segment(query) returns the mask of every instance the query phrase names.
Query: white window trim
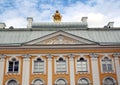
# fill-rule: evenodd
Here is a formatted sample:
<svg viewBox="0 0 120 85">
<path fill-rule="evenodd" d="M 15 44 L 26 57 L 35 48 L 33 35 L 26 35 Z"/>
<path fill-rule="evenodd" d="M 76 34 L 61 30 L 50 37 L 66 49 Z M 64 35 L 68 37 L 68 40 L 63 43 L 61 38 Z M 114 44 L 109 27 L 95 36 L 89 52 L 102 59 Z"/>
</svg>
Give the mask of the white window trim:
<svg viewBox="0 0 120 85">
<path fill-rule="evenodd" d="M 100 65 L 102 74 L 103 73 L 115 73 L 115 66 L 113 58 L 110 57 L 110 56 L 106 54 L 107 55 L 104 55 L 100 60 Z M 112 65 L 112 70 L 114 71 L 111 71 L 109 72 L 110 71 L 106 72 L 108 71 L 104 72 L 103 70 L 102 63 L 103 65 L 102 59 L 103 61 L 105 57 L 108 57 L 108 59 L 111 59 Z"/>
<path fill-rule="evenodd" d="M 81 56 L 80 56 L 77 58 L 75 60 L 76 72 L 76 74 L 80 73 L 81 74 L 82 73 L 87 74 L 85 73 L 90 73 L 90 69 L 89 58 L 87 58 L 83 55 Z M 77 64 L 77 60 L 81 59 L 79 58 L 84 58 L 85 61 L 86 59 L 87 65 L 87 71 L 85 72 L 81 72 L 83 71 L 79 72 L 78 71 Z"/>
<path fill-rule="evenodd" d="M 77 83 L 80 83 L 78 82 L 82 79 L 86 79 L 90 85 L 91 81 L 87 78 L 85 77 L 80 77 L 82 78 L 79 78 Z"/>
<path fill-rule="evenodd" d="M 19 85 L 19 81 L 13 78 L 14 79 L 10 78 L 12 79 L 7 80 L 5 84 L 6 85 L 7 85 L 9 81 L 14 80 L 16 81 L 18 85 Z"/>
<path fill-rule="evenodd" d="M 46 60 L 41 57 L 43 56 L 39 57 L 36 57 L 33 59 L 32 60 L 32 74 L 42 74 L 46 74 Z M 34 61 L 35 61 L 39 58 L 44 62 L 44 70 L 43 68 L 44 72 L 42 73 L 41 72 L 35 73 L 34 70 Z"/>
<path fill-rule="evenodd" d="M 65 80 L 65 81 L 68 85 L 68 81 L 64 78 L 60 78 L 56 79 L 54 83 L 56 84 L 58 80 L 63 79 L 61 80 Z"/>
<path fill-rule="evenodd" d="M 62 55 L 59 56 L 61 57 L 57 56 L 57 59 L 54 59 L 54 63 L 55 69 L 54 68 L 55 74 L 68 74 L 68 59 L 67 59 Z M 66 61 L 66 72 L 57 72 L 57 68 L 56 64 L 58 63 L 55 62 L 59 60 L 59 58 L 64 58 L 62 59 Z"/>
<path fill-rule="evenodd" d="M 113 79 L 114 83 L 117 83 L 115 79 L 113 77 L 109 76 L 105 77 L 102 81 L 103 85 L 105 80 L 105 79 L 109 78 Z"/>
<path fill-rule="evenodd" d="M 42 81 L 44 85 L 45 83 L 45 82 L 43 79 L 39 78 L 35 78 L 32 82 L 33 85 L 34 83 L 34 81 L 38 80 L 38 79 Z"/>
<path fill-rule="evenodd" d="M 21 68 L 21 59 L 17 58 L 20 56 L 13 56 L 11 57 L 10 55 L 10 58 L 6 60 L 6 74 L 16 74 L 20 74 Z M 8 69 L 9 67 L 9 61 L 13 61 L 12 60 L 14 57 L 19 63 L 19 68 L 18 72 L 16 72 L 14 73 L 15 72 L 11 73 L 12 72 L 9 73 Z"/>
</svg>

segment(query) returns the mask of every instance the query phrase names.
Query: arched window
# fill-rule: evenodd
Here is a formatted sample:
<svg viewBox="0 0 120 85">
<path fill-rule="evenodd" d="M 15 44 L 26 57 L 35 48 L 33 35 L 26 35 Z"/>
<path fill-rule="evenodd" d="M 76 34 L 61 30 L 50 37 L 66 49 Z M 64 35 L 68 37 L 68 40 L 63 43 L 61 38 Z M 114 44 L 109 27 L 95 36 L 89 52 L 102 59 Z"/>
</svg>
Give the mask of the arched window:
<svg viewBox="0 0 120 85">
<path fill-rule="evenodd" d="M 111 78 L 106 78 L 103 83 L 103 85 L 115 85 L 115 81 Z"/>
<path fill-rule="evenodd" d="M 14 80 L 10 80 L 7 84 L 8 85 L 19 85 L 16 83 L 18 82 Z"/>
<path fill-rule="evenodd" d="M 63 79 L 59 79 L 57 80 L 55 85 L 67 85 L 67 82 Z"/>
<path fill-rule="evenodd" d="M 89 85 L 89 81 L 87 79 L 83 78 L 81 78 L 78 83 L 78 85 Z"/>
<path fill-rule="evenodd" d="M 12 58 L 12 59 L 13 60 L 9 61 L 8 72 L 13 72 L 11 73 L 15 72 L 18 72 L 19 70 L 19 61 L 16 60 L 16 58 Z"/>
<path fill-rule="evenodd" d="M 79 58 L 81 59 L 77 60 L 77 71 L 80 72 L 87 72 L 88 71 L 87 66 L 87 60 L 83 59 L 85 58 Z"/>
<path fill-rule="evenodd" d="M 107 57 L 106 56 L 103 60 L 102 58 L 102 68 L 103 72 L 112 72 L 113 71 L 112 64 L 112 60 Z"/>
<path fill-rule="evenodd" d="M 43 73 L 44 71 L 44 62 L 45 61 L 41 60 L 41 58 L 36 58 L 38 59 L 34 61 L 34 72 L 37 73 Z"/>
<path fill-rule="evenodd" d="M 36 79 L 33 83 L 33 85 L 44 85 L 43 81 L 40 79 Z"/>
<path fill-rule="evenodd" d="M 66 72 L 66 61 L 62 58 L 58 58 L 60 59 L 56 61 L 56 72 Z"/>
</svg>

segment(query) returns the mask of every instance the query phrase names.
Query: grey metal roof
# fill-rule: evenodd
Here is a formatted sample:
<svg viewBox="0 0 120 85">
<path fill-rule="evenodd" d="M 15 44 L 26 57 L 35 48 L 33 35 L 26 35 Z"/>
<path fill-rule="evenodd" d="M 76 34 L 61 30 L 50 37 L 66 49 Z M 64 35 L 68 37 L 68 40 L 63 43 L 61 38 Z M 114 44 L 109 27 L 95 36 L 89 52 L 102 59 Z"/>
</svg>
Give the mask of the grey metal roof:
<svg viewBox="0 0 120 85">
<path fill-rule="evenodd" d="M 86 28 L 87 26 L 87 24 L 86 23 L 76 22 L 62 22 L 58 23 L 48 22 L 44 22 L 38 23 L 40 22 L 36 23 L 38 22 L 34 23 L 32 23 L 32 27 L 35 28 L 58 28 L 56 27 L 61 28 L 78 28 L 82 27 Z"/>
<path fill-rule="evenodd" d="M 11 29 L 0 29 L 0 42 L 1 46 L 3 44 L 18 44 L 25 43 L 30 41 L 47 35 L 53 33 L 57 31 L 62 30 L 69 33 L 86 39 L 100 43 L 116 43 L 120 44 L 120 28 L 106 28 L 108 29 L 104 28 L 87 28 L 87 26 L 86 25 L 79 22 L 78 23 L 74 23 L 70 22 L 72 23 L 63 23 L 59 24 L 54 23 L 50 24 L 52 23 L 33 23 L 32 26 L 34 28 L 15 29 L 17 28 Z M 35 28 L 36 27 L 38 28 Z"/>
</svg>

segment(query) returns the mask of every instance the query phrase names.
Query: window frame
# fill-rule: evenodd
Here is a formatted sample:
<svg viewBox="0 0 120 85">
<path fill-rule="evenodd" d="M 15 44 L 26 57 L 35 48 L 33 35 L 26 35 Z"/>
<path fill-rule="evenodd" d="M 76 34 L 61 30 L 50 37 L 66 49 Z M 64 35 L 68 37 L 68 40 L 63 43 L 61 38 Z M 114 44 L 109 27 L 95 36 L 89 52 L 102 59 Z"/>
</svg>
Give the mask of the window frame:
<svg viewBox="0 0 120 85">
<path fill-rule="evenodd" d="M 19 60 L 15 58 L 11 58 L 11 60 L 8 60 L 8 62 L 7 66 L 8 64 L 7 69 L 7 73 L 19 73 L 20 67 L 20 61 Z M 10 63 L 12 63 L 12 69 L 11 67 L 12 70 L 10 72 L 10 66 L 11 68 Z M 18 70 L 16 71 L 15 72 L 16 66 Z M 17 65 L 15 64 L 18 63 Z M 14 59 L 14 60 L 13 61 L 13 59 Z"/>
<path fill-rule="evenodd" d="M 114 68 L 113 61 L 110 57 L 109 59 L 109 56 L 105 56 L 105 57 L 101 59 L 101 69 L 103 73 L 110 72 L 114 72 Z"/>
<path fill-rule="evenodd" d="M 89 72 L 89 70 L 88 66 L 89 68 L 88 63 L 89 63 L 88 60 L 82 57 L 81 57 L 77 59 L 76 62 L 76 72 L 78 73 L 85 72 Z M 80 63 L 81 66 L 77 66 L 80 65 L 77 63 Z M 85 62 L 85 68 L 84 66 L 83 62 L 84 64 Z M 86 70 L 83 70 L 84 67 Z M 82 59 L 84 60 L 79 60 Z"/>
<path fill-rule="evenodd" d="M 59 58 L 59 59 L 55 61 L 56 69 L 56 73 L 66 73 L 67 71 L 67 61 L 62 57 Z M 62 69 L 63 65 L 60 64 L 65 64 L 64 65 L 64 69 L 63 67 Z M 60 65 L 60 67 L 58 67 L 58 65 L 59 63 Z M 63 60 L 60 60 L 61 59 Z M 62 70 L 63 69 L 65 70 Z"/>
<path fill-rule="evenodd" d="M 36 58 L 35 60 L 33 60 L 33 73 L 44 73 L 45 72 L 45 63 L 44 60 L 40 58 Z M 35 66 L 35 61 L 38 66 Z M 42 66 L 42 67 L 39 67 L 39 66 Z M 38 59 L 40 59 L 40 61 Z M 42 68 L 42 70 L 40 70 Z M 37 71 L 38 69 L 39 71 Z M 40 65 L 43 64 L 43 65 Z M 35 67 L 36 67 L 36 68 Z M 36 70 L 35 70 L 36 69 Z"/>
</svg>

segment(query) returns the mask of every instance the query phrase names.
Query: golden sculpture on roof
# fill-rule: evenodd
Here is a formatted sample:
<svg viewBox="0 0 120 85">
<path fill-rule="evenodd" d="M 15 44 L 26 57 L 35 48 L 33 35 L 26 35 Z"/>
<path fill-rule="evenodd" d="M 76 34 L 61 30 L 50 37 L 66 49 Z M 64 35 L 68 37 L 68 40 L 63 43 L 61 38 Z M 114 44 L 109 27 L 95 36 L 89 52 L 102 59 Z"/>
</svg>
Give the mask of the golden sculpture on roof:
<svg viewBox="0 0 120 85">
<path fill-rule="evenodd" d="M 61 22 L 62 17 L 58 10 L 56 10 L 55 14 L 53 16 L 53 21 L 56 22 Z"/>
</svg>

